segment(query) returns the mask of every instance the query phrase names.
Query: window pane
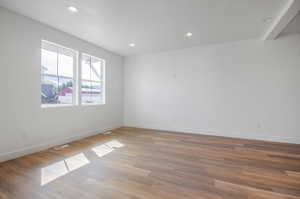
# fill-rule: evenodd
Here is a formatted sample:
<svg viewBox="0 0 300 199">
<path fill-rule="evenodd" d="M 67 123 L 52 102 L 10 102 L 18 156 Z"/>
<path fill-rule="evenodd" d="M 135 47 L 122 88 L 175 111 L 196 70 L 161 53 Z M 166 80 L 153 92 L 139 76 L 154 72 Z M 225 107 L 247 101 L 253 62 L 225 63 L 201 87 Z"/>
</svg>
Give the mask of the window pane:
<svg viewBox="0 0 300 199">
<path fill-rule="evenodd" d="M 91 82 L 91 99 L 92 103 L 97 104 L 103 104 L 102 95 L 102 90 L 101 83 L 99 82 Z"/>
<path fill-rule="evenodd" d="M 82 81 L 82 87 L 81 91 L 82 101 L 83 104 L 101 104 L 103 103 L 102 96 L 102 90 L 101 83 L 100 82 Z"/>
<path fill-rule="evenodd" d="M 42 74 L 46 74 L 57 75 L 57 54 L 56 52 L 42 49 L 41 54 L 41 62 L 42 68 L 41 70 Z"/>
<path fill-rule="evenodd" d="M 42 81 L 41 90 L 41 100 L 42 104 L 57 104 L 58 102 L 58 93 L 57 95 L 58 87 L 58 78 L 50 75 L 42 75 L 41 83 Z"/>
<path fill-rule="evenodd" d="M 58 74 L 59 76 L 70 77 L 72 78 L 73 76 L 73 58 L 72 56 L 68 56 L 63 54 L 59 54 L 58 57 Z"/>
<path fill-rule="evenodd" d="M 96 81 L 101 81 L 101 61 L 97 59 L 92 58 L 91 63 L 92 61 L 91 70 L 91 80 Z"/>
<path fill-rule="evenodd" d="M 63 104 L 73 104 L 73 80 L 74 79 L 70 78 L 59 77 L 58 97 L 58 103 Z"/>
<path fill-rule="evenodd" d="M 91 82 L 89 81 L 82 81 L 81 86 L 81 100 L 83 104 L 87 104 L 92 102 L 91 97 Z"/>
<path fill-rule="evenodd" d="M 104 95 L 102 90 L 103 72 L 103 62 L 101 59 L 97 58 L 87 55 L 82 55 L 82 65 L 81 63 L 82 68 L 81 69 L 82 73 L 81 75 L 82 79 L 81 86 L 81 100 L 82 104 L 104 104 Z"/>
<path fill-rule="evenodd" d="M 76 53 L 70 49 L 59 46 L 50 42 L 42 41 L 41 50 L 41 102 L 43 105 L 52 104 L 73 104 L 74 84 L 74 78 L 73 76 Z"/>
<path fill-rule="evenodd" d="M 88 56 L 82 55 L 81 73 L 81 75 L 82 79 L 89 80 L 90 80 L 91 76 L 90 63 L 90 57 Z"/>
</svg>

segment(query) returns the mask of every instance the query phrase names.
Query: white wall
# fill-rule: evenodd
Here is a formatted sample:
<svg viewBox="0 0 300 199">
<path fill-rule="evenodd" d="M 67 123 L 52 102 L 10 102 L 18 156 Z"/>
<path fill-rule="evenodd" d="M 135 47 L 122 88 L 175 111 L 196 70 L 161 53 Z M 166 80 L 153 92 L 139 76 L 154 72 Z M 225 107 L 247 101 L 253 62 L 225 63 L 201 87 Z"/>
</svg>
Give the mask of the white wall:
<svg viewBox="0 0 300 199">
<path fill-rule="evenodd" d="M 131 126 L 167 130 L 227 136 L 269 140 L 287 142 L 300 143 L 300 34 L 266 42 L 255 40 L 193 48 L 161 53 L 129 57 L 125 59 L 125 109 L 124 113 L 125 125 Z"/>
<path fill-rule="evenodd" d="M 13 13 L 0 7 L 0 66 L 1 70 L 0 75 L 0 161 L 8 159 L 45 148 L 60 143 L 86 136 L 109 129 L 122 126 L 123 122 L 123 58 L 119 56 L 69 35 L 51 28 L 29 19 Z M 40 51 L 41 39 L 45 39 L 107 60 L 106 72 L 106 105 L 97 106 L 79 107 L 52 108 L 42 109 L 40 106 Z"/>
</svg>

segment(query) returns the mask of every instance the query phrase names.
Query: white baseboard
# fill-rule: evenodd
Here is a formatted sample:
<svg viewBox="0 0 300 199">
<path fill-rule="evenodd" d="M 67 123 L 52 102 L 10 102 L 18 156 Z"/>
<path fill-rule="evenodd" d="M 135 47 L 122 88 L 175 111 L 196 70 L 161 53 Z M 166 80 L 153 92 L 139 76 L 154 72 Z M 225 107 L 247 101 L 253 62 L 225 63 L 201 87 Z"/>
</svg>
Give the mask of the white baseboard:
<svg viewBox="0 0 300 199">
<path fill-rule="evenodd" d="M 259 140 L 275 142 L 283 142 L 287 143 L 300 144 L 300 138 L 294 137 L 267 136 L 265 135 L 246 135 L 239 133 L 223 133 L 215 131 L 196 129 L 169 128 L 146 125 L 127 125 L 125 126 L 137 128 L 153 129 L 157 130 L 174 132 L 185 133 L 197 134 L 217 136 L 228 137 L 247 139 Z M 76 135 L 68 137 L 69 138 L 59 139 L 25 148 L 14 151 L 3 153 L 0 154 L 0 162 L 2 162 L 13 159 L 44 150 L 49 148 L 67 143 L 81 139 L 87 137 L 99 134 L 114 129 L 122 127 L 120 126 L 116 126 L 114 127 L 104 128 L 91 132 Z"/>
<path fill-rule="evenodd" d="M 98 130 L 91 132 L 80 134 L 72 136 L 62 139 L 58 139 L 47 142 L 24 148 L 14 151 L 3 153 L 0 154 L 0 162 L 2 162 L 14 159 L 20 157 L 37 152 L 56 146 L 61 145 L 74 141 L 79 140 L 83 138 L 88 137 L 102 133 L 118 128 L 122 127 L 120 126 L 115 126 L 117 127 L 102 128 Z"/>
<path fill-rule="evenodd" d="M 174 132 L 183 133 L 197 134 L 217 136 L 226 137 L 236 138 L 245 139 L 260 140 L 264 141 L 277 142 L 295 144 L 300 144 L 300 137 L 290 137 L 272 136 L 253 134 L 249 135 L 241 134 L 243 133 L 223 132 L 214 131 L 203 129 L 199 129 L 179 128 L 169 128 L 156 126 L 148 125 L 132 125 L 128 124 L 130 125 L 124 125 L 128 127 L 139 128 L 152 129 L 157 130 Z"/>
</svg>

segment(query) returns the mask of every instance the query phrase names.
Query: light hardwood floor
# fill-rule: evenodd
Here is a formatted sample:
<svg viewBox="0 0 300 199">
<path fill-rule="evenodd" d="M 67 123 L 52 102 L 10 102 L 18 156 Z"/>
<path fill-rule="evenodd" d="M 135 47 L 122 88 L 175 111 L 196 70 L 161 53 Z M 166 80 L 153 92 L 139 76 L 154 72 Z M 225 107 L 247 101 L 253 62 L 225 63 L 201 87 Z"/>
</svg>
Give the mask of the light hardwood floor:
<svg viewBox="0 0 300 199">
<path fill-rule="evenodd" d="M 241 199 L 300 199 L 300 145 L 268 142 L 198 135 L 174 133 L 124 127 L 114 130 L 111 134 L 94 136 L 71 143 L 69 147 L 58 150 L 54 148 L 6 162 L 0 164 L 0 199 L 7 199 L 123 199 Z"/>
</svg>

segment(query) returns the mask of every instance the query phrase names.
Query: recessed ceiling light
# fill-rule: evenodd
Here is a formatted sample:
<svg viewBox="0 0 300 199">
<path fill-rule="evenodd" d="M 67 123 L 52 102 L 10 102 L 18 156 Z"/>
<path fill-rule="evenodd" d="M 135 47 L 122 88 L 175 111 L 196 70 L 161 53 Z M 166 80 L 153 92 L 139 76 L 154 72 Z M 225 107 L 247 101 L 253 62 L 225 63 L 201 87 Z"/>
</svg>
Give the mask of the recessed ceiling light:
<svg viewBox="0 0 300 199">
<path fill-rule="evenodd" d="M 70 12 L 77 13 L 78 11 L 78 9 L 77 8 L 73 6 L 69 6 L 68 9 Z"/>
<path fill-rule="evenodd" d="M 188 37 L 190 37 L 194 34 L 190 32 L 186 33 L 187 38 Z"/>
<path fill-rule="evenodd" d="M 134 43 L 130 43 L 129 46 L 131 47 L 135 47 L 135 44 Z"/>
</svg>

